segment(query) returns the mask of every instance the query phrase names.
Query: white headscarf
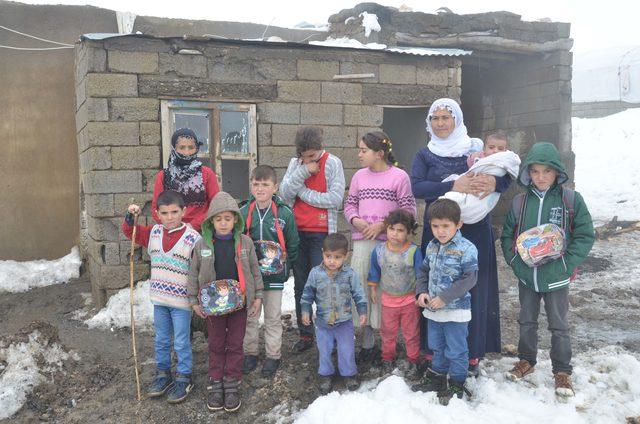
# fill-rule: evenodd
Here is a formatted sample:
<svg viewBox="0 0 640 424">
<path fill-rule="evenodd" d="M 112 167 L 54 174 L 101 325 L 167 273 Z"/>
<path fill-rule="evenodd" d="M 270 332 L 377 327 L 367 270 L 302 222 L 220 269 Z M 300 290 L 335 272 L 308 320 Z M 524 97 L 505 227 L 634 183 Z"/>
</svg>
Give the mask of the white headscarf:
<svg viewBox="0 0 640 424">
<path fill-rule="evenodd" d="M 467 129 L 463 121 L 463 114 L 461 109 L 457 102 L 448 98 L 442 98 L 433 102 L 429 110 L 426 120 L 427 126 L 427 130 L 432 137 L 428 145 L 429 150 L 436 155 L 444 157 L 459 157 L 467 155 L 472 151 L 482 150 L 482 145 L 478 148 L 478 139 L 471 139 L 467 134 Z M 455 126 L 453 132 L 445 139 L 439 138 L 432 129 L 431 118 L 436 111 L 442 109 L 446 109 L 451 113 L 454 120 Z"/>
</svg>

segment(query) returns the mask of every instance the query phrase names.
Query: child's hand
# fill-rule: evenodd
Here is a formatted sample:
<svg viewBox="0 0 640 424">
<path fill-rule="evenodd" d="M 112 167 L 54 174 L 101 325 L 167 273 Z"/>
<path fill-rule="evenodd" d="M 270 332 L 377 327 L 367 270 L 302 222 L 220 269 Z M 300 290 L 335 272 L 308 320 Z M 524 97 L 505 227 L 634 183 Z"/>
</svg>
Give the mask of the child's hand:
<svg viewBox="0 0 640 424">
<path fill-rule="evenodd" d="M 373 240 L 383 231 L 384 227 L 384 223 L 382 222 L 377 222 L 379 223 L 372 224 L 367 227 L 363 232 L 363 236 L 367 239 L 369 240 Z"/>
<path fill-rule="evenodd" d="M 303 325 L 307 326 L 311 324 L 310 316 L 306 314 L 302 314 L 301 316 L 301 320 Z"/>
<path fill-rule="evenodd" d="M 439 296 L 429 301 L 428 306 L 428 308 L 432 310 L 436 310 L 440 309 L 445 306 L 445 302 Z"/>
<path fill-rule="evenodd" d="M 137 205 L 133 204 L 129 205 L 129 206 L 127 210 L 130 214 L 135 215 L 139 215 L 141 211 L 140 207 Z"/>
<path fill-rule="evenodd" d="M 201 306 L 199 305 L 192 305 L 192 309 L 195 314 L 204 319 L 206 319 L 206 317 L 202 311 Z"/>
<path fill-rule="evenodd" d="M 370 286 L 370 294 L 371 302 L 374 304 L 378 303 L 377 302 L 377 287 L 375 286 Z"/>
<path fill-rule="evenodd" d="M 427 303 L 431 300 L 428 294 L 429 293 L 421 293 L 418 297 L 416 302 L 418 306 L 423 308 L 427 308 Z"/>
<path fill-rule="evenodd" d="M 356 217 L 352 219 L 351 223 L 353 227 L 357 230 L 361 232 L 365 232 L 364 231 L 369 225 L 364 219 L 357 217 Z"/>
<path fill-rule="evenodd" d="M 311 175 L 314 175 L 318 173 L 320 169 L 319 163 L 315 161 L 313 161 L 306 164 L 307 169 Z"/>
<path fill-rule="evenodd" d="M 359 318 L 359 323 L 361 327 L 365 325 L 367 321 L 367 316 L 365 315 L 360 315 Z"/>
<path fill-rule="evenodd" d="M 249 317 L 252 317 L 256 315 L 260 309 L 262 303 L 262 299 L 255 299 L 252 304 L 249 310 L 249 314 L 248 312 Z"/>
</svg>

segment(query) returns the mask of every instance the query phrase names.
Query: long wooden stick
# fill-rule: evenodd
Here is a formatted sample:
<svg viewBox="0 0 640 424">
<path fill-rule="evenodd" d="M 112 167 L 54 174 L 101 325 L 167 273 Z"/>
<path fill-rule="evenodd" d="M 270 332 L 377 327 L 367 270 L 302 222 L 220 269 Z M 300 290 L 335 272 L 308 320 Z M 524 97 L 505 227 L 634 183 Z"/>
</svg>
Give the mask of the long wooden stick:
<svg viewBox="0 0 640 424">
<path fill-rule="evenodd" d="M 137 393 L 137 400 L 141 402 L 141 393 L 138 361 L 136 344 L 135 331 L 134 301 L 134 255 L 136 231 L 137 227 L 138 215 L 134 214 L 134 225 L 131 240 L 130 263 L 130 313 L 131 321 L 132 345 L 135 368 L 135 374 Z"/>
</svg>

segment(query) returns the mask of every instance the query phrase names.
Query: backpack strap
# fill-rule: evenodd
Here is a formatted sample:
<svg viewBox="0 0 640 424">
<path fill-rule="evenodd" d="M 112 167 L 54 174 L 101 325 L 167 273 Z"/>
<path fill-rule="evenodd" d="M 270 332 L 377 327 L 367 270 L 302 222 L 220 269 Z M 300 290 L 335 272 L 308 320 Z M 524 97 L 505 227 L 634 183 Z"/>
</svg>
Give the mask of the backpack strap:
<svg viewBox="0 0 640 424">
<path fill-rule="evenodd" d="M 286 245 L 284 235 L 278 219 L 278 215 L 276 203 L 272 199 L 271 206 L 271 210 L 274 217 L 274 226 L 275 226 L 279 244 L 281 245 L 282 251 L 282 255 L 283 261 L 286 257 Z M 246 223 L 246 235 L 251 237 L 250 233 L 250 229 L 252 218 L 252 214 L 254 210 L 256 205 L 256 201 L 254 200 L 249 204 Z"/>
<path fill-rule="evenodd" d="M 514 235 L 512 245 L 514 252 L 516 251 L 516 241 L 521 232 L 521 224 L 524 218 L 524 212 L 525 214 L 527 196 L 526 193 L 519 193 L 512 199 L 511 210 L 513 215 L 516 220 L 514 230 Z"/>
<path fill-rule="evenodd" d="M 563 212 L 563 229 L 569 229 L 569 233 L 573 232 L 575 211 L 574 205 L 575 199 L 575 191 L 569 188 L 561 187 L 563 207 L 568 213 L 569 224 L 567 227 L 565 220 L 565 215 Z"/>
</svg>

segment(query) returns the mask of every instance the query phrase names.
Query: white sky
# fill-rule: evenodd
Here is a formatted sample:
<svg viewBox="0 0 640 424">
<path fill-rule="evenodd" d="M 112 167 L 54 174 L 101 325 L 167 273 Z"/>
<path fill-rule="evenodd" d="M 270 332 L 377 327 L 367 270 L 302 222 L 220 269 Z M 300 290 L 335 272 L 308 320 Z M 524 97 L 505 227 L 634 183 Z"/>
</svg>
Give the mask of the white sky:
<svg viewBox="0 0 640 424">
<path fill-rule="evenodd" d="M 459 14 L 504 10 L 521 14 L 526 21 L 547 17 L 560 22 L 570 22 L 573 26 L 571 32 L 575 42 L 573 52 L 581 52 L 602 49 L 614 46 L 640 45 L 640 29 L 638 29 L 638 18 L 640 14 L 640 2 L 629 0 L 611 0 L 604 2 L 598 2 L 591 0 L 539 0 L 514 2 L 513 0 L 441 0 L 437 2 L 422 0 L 378 0 L 382 4 L 397 7 L 404 4 L 417 11 L 434 12 L 438 7 L 445 6 Z M 289 0 L 274 1 L 262 0 L 236 0 L 232 1 L 200 0 L 161 1 L 153 0 L 42 0 L 34 1 L 28 0 L 24 3 L 43 4 L 89 4 L 114 10 L 127 11 L 140 15 L 147 15 L 178 18 L 237 21 L 252 22 L 290 27 L 302 21 L 318 24 L 324 24 L 330 15 L 343 9 L 352 7 L 361 2 L 356 0 L 319 0 L 311 1 Z"/>
</svg>

